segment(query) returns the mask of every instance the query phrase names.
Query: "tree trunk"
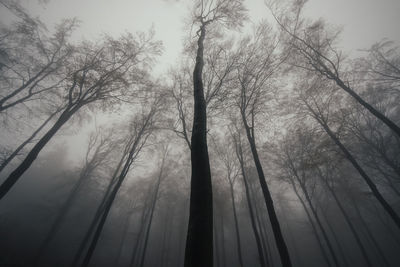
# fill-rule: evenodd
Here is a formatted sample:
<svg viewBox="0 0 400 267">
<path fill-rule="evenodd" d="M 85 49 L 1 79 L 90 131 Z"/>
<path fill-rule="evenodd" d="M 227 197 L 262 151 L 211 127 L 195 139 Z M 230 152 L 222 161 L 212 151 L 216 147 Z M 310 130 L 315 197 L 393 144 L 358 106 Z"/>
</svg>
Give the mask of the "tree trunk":
<svg viewBox="0 0 400 267">
<path fill-rule="evenodd" d="M 5 196 L 12 187 L 32 164 L 35 160 L 40 152 L 44 147 L 58 131 L 71 117 L 81 106 L 76 106 L 70 110 L 68 109 L 63 112 L 60 116 L 56 122 L 36 144 L 26 156 L 24 160 L 20 164 L 8 177 L 0 186 L 0 200 Z"/>
<path fill-rule="evenodd" d="M 303 208 L 306 213 L 308 220 L 312 228 L 314 235 L 315 236 L 324 259 L 328 265 L 328 266 L 332 266 L 329 260 L 329 258 L 323 246 L 321 239 L 319 235 L 316 227 L 313 220 L 312 219 L 311 214 L 310 214 L 304 201 L 301 197 L 296 187 L 294 182 L 290 179 L 291 180 L 291 184 L 295 193 L 301 204 Z"/>
<path fill-rule="evenodd" d="M 258 258 L 261 265 L 261 267 L 266 267 L 270 265 L 268 261 L 267 263 L 265 257 L 264 259 L 264 254 L 262 245 L 260 235 L 257 229 L 257 226 L 255 220 L 253 207 L 252 206 L 250 192 L 248 183 L 247 178 L 244 167 L 243 153 L 242 151 L 241 144 L 236 144 L 236 154 L 240 164 L 241 170 L 242 175 L 245 187 L 246 198 L 249 211 L 252 228 L 256 242 L 259 258 Z"/>
<path fill-rule="evenodd" d="M 235 198 L 234 197 L 233 183 L 231 181 L 230 184 L 231 202 L 232 206 L 234 219 L 235 226 L 235 230 L 237 243 L 237 250 L 239 262 L 239 266 L 243 267 L 244 266 L 243 261 L 241 250 L 241 242 L 239 228 L 236 210 Z"/>
<path fill-rule="evenodd" d="M 152 223 L 153 219 L 154 212 L 157 200 L 159 189 L 161 181 L 164 164 L 164 159 L 161 168 L 156 185 L 154 194 L 150 211 L 150 215 L 149 220 L 146 231 L 145 235 L 143 251 L 141 256 L 140 265 L 138 266 L 142 267 L 145 265 L 144 264 L 147 248 L 148 241 Z"/>
<path fill-rule="evenodd" d="M 203 44 L 205 36 L 205 25 L 200 26 L 200 35 L 198 41 L 198 46 L 195 67 L 193 73 L 194 99 L 194 115 L 191 142 L 191 161 L 192 167 L 191 180 L 190 209 L 187 238 L 185 253 L 185 267 L 213 267 L 213 212 L 212 189 L 211 176 L 207 144 L 207 128 L 206 105 L 203 88 L 202 73 L 204 63 L 203 58 Z"/>
<path fill-rule="evenodd" d="M 319 118 L 311 108 L 309 108 L 314 115 L 319 124 L 323 127 L 325 131 L 331 138 L 334 142 L 341 150 L 345 156 L 359 173 L 362 177 L 369 187 L 373 194 L 398 227 L 400 230 L 400 218 L 388 202 L 386 201 L 377 188 L 375 184 L 358 163 L 352 155 L 331 130 L 326 123 Z"/>
<path fill-rule="evenodd" d="M 242 117 L 248 139 L 257 171 L 262 190 L 264 196 L 265 202 L 269 216 L 275 239 L 276 243 L 279 253 L 281 261 L 283 267 L 291 267 L 292 265 L 289 254 L 287 246 L 283 237 L 278 219 L 275 210 L 272 198 L 268 187 L 262 167 L 258 154 L 254 138 L 251 134 L 250 128 L 247 124 L 246 119 L 244 114 L 242 112 Z"/>
</svg>

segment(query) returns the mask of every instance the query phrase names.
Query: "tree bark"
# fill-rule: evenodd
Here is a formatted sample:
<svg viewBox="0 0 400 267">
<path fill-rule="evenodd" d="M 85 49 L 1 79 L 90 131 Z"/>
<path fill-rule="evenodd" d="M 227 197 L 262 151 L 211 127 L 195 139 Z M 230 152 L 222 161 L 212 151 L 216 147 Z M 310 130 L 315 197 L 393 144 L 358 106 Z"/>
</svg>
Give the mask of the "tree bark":
<svg viewBox="0 0 400 267">
<path fill-rule="evenodd" d="M 192 167 L 191 180 L 190 209 L 187 238 L 185 253 L 185 267 L 213 267 L 213 211 L 212 190 L 211 175 L 207 144 L 207 128 L 206 105 L 203 87 L 202 74 L 204 62 L 203 55 L 204 48 L 203 44 L 206 32 L 205 27 L 203 23 L 200 28 L 200 35 L 197 43 L 198 45 L 195 67 L 193 73 L 194 99 L 194 115 L 191 142 L 191 161 Z"/>
</svg>

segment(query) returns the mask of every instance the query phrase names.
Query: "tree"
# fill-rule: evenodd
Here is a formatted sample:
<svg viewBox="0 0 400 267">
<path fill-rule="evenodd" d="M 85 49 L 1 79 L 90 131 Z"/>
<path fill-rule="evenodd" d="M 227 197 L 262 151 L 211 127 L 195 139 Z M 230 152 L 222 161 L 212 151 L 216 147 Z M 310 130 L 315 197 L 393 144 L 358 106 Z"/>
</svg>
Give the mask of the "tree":
<svg viewBox="0 0 400 267">
<path fill-rule="evenodd" d="M 346 74 L 343 70 L 344 60 L 343 54 L 335 45 L 340 32 L 339 31 L 329 32 L 326 25 L 322 19 L 308 23 L 302 17 L 302 10 L 306 1 L 302 0 L 300 1 L 293 1 L 290 11 L 286 10 L 284 15 L 277 15 L 277 11 L 273 11 L 274 7 L 273 3 L 268 4 L 272 13 L 281 29 L 283 34 L 287 36 L 286 43 L 293 56 L 291 63 L 294 66 L 324 77 L 331 81 L 344 91 L 392 130 L 400 138 L 400 128 L 395 122 L 362 98 L 359 93 L 356 92 Z M 398 66 L 392 66 L 392 71 L 398 72 Z M 390 62 L 388 60 L 386 65 L 390 66 Z"/>
<path fill-rule="evenodd" d="M 265 202 L 268 212 L 274 235 L 280 256 L 281 262 L 283 266 L 288 267 L 292 265 L 286 243 L 283 237 L 278 219 L 275 210 L 272 197 L 266 180 L 257 149 L 255 135 L 255 128 L 256 116 L 265 111 L 265 104 L 268 99 L 268 94 L 272 92 L 272 81 L 271 81 L 285 59 L 285 55 L 281 55 L 276 51 L 278 40 L 276 36 L 270 35 L 270 29 L 266 24 L 262 24 L 256 30 L 253 39 L 244 39 L 240 44 L 239 53 L 241 54 L 238 65 L 237 72 L 237 83 L 238 91 L 236 99 L 236 104 L 239 109 L 240 114 L 253 157 L 254 163 L 256 167 Z"/>
<path fill-rule="evenodd" d="M 104 209 L 95 231 L 87 252 L 84 258 L 81 266 L 88 266 L 92 256 L 109 213 L 115 198 L 132 165 L 133 164 L 155 128 L 155 119 L 162 105 L 161 97 L 157 97 L 148 111 L 135 117 L 129 126 L 129 133 L 125 141 L 124 156 L 123 154 L 124 162 L 123 166 L 112 189 L 104 204 Z"/>
<path fill-rule="evenodd" d="M 334 107 L 330 104 L 336 100 L 336 103 L 339 103 L 337 94 L 331 90 L 329 94 L 324 94 L 326 86 L 321 79 L 315 79 L 310 82 L 305 81 L 297 85 L 301 89 L 299 93 L 299 97 L 301 104 L 308 114 L 312 118 L 317 122 L 331 139 L 337 146 L 346 158 L 358 172 L 364 180 L 375 197 L 388 214 L 400 229 L 400 219 L 398 215 L 392 207 L 383 196 L 372 179 L 365 171 L 353 155 L 340 140 L 337 133 L 332 130 L 329 124 L 332 120 L 337 127 L 337 132 L 340 132 L 342 125 L 342 121 L 336 121 L 333 119 Z"/>
<path fill-rule="evenodd" d="M 96 103 L 105 108 L 109 105 L 118 103 L 121 97 L 125 95 L 133 97 L 134 86 L 141 87 L 147 83 L 145 68 L 155 54 L 159 53 L 160 43 L 152 41 L 152 36 L 147 36 L 141 32 L 136 39 L 132 34 L 127 34 L 117 39 L 106 36 L 102 43 L 97 44 L 85 43 L 80 46 L 79 52 L 68 66 L 68 75 L 64 85 L 65 93 L 62 98 L 63 103 L 63 110 L 57 120 L 53 125 L 41 138 L 33 147 L 20 164 L 7 178 L 0 187 L 0 199 L 4 197 L 7 193 L 34 161 L 43 148 L 69 119 L 76 113 L 84 107 Z"/>
<path fill-rule="evenodd" d="M 212 193 L 211 176 L 207 144 L 207 125 L 206 102 L 204 94 L 203 78 L 202 76 L 204 64 L 204 43 L 206 36 L 206 29 L 212 25 L 223 25 L 229 28 L 240 26 L 245 16 L 245 10 L 242 0 L 237 0 L 233 1 L 223 0 L 212 1 L 206 0 L 200 0 L 195 2 L 193 14 L 193 24 L 198 25 L 199 28 L 196 33 L 198 37 L 197 42 L 196 62 L 193 72 L 194 112 L 191 142 L 191 160 L 192 164 L 190 206 L 189 222 L 185 254 L 185 267 L 200 266 L 213 266 L 213 215 Z"/>
</svg>

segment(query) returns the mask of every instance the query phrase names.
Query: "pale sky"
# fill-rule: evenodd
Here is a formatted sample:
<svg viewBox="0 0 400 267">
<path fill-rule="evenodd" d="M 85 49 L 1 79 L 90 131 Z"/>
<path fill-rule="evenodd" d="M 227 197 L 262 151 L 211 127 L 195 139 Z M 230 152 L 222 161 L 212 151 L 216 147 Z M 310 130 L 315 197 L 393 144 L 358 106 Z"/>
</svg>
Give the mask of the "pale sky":
<svg viewBox="0 0 400 267">
<path fill-rule="evenodd" d="M 39 5 L 37 1 L 22 1 L 30 12 L 41 17 L 49 25 L 53 25 L 62 18 L 78 17 L 82 22 L 81 26 L 74 38 L 96 39 L 102 32 L 117 36 L 125 31 L 144 31 L 154 25 L 156 33 L 156 38 L 163 41 L 165 49 L 157 68 L 157 72 L 165 70 L 176 62 L 182 50 L 182 40 L 185 35 L 183 31 L 184 18 L 188 13 L 188 7 L 193 2 L 189 0 L 82 0 L 50 0 L 47 5 Z M 384 38 L 392 39 L 400 43 L 400 0 L 309 0 L 305 11 L 308 16 L 315 18 L 323 17 L 329 22 L 343 27 L 342 41 L 341 46 L 349 53 L 370 47 L 373 43 Z M 270 13 L 264 4 L 264 0 L 245 0 L 246 5 L 249 10 L 249 16 L 253 22 L 258 22 Z"/>
</svg>

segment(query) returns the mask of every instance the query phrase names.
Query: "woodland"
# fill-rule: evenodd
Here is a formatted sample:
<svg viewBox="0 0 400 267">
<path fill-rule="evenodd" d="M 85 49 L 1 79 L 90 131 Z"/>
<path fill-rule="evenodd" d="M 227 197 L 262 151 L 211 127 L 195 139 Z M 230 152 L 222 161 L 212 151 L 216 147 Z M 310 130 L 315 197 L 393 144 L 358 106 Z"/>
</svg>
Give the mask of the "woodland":
<svg viewBox="0 0 400 267">
<path fill-rule="evenodd" d="M 397 40 L 383 39 L 354 56 L 346 52 L 340 44 L 342 28 L 323 19 L 313 19 L 305 15 L 306 0 L 264 1 L 266 20 L 251 24 L 245 0 L 196 0 L 191 2 L 184 22 L 186 31 L 180 58 L 166 71 L 160 74 L 153 72 L 164 49 L 153 28 L 134 33 L 127 32 L 117 37 L 104 33 L 94 40 L 76 40 L 71 37 L 82 24 L 77 18 L 61 19 L 55 27 L 47 25 L 24 6 L 24 1 L 0 0 L 0 8 L 11 15 L 12 20 L 0 23 L 0 266 L 37 267 L 69 266 L 174 267 L 258 267 L 375 267 L 400 266 L 400 50 Z"/>
</svg>

